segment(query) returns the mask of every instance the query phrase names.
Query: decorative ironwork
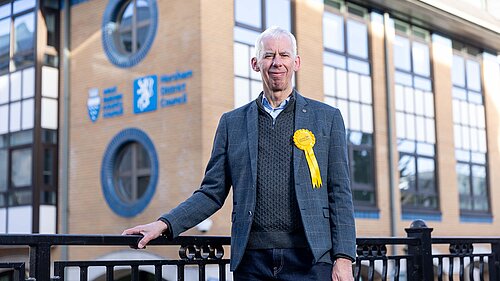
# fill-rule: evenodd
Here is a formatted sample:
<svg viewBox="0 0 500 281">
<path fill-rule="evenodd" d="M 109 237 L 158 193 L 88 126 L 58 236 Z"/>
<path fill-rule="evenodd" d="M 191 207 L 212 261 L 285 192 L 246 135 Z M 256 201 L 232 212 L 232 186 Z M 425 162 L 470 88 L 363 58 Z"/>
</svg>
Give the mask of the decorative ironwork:
<svg viewBox="0 0 500 281">
<path fill-rule="evenodd" d="M 451 254 L 460 256 L 461 255 L 471 255 L 473 252 L 474 248 L 472 244 L 473 243 L 450 243 L 449 250 Z"/>
<path fill-rule="evenodd" d="M 387 248 L 386 245 L 382 244 L 378 245 L 377 244 L 373 245 L 369 245 L 365 244 L 363 245 L 357 245 L 357 255 L 361 257 L 386 257 L 387 252 Z"/>
<path fill-rule="evenodd" d="M 182 245 L 179 250 L 179 255 L 181 259 L 188 260 L 206 260 L 210 259 L 215 260 L 219 260 L 223 258 L 224 252 L 222 245 Z"/>
</svg>

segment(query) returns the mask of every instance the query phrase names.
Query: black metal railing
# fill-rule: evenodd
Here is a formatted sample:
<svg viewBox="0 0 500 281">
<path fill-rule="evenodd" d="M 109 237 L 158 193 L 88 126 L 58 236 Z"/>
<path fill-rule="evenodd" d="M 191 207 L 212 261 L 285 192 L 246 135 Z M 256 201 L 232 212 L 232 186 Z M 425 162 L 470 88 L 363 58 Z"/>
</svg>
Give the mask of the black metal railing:
<svg viewBox="0 0 500 281">
<path fill-rule="evenodd" d="M 354 279 L 360 281 L 399 280 L 416 281 L 451 280 L 482 280 L 500 281 L 500 237 L 475 237 L 459 238 L 431 237 L 432 228 L 428 228 L 423 221 L 415 221 L 406 231 L 408 237 L 398 238 L 357 238 L 357 257 L 353 267 Z M 32 281 L 43 280 L 70 280 L 65 274 L 69 268 L 78 270 L 79 280 L 89 280 L 89 269 L 97 267 L 105 268 L 105 280 L 114 280 L 117 269 L 126 267 L 130 273 L 130 280 L 141 280 L 141 272 L 145 267 L 154 268 L 154 280 L 163 280 L 163 269 L 169 265 L 177 268 L 177 280 L 185 280 L 185 268 L 195 266 L 198 270 L 198 280 L 206 280 L 206 267 L 212 266 L 218 269 L 218 280 L 232 279 L 225 275 L 229 259 L 224 258 L 224 246 L 230 246 L 230 237 L 182 236 L 172 240 L 161 237 L 150 242 L 150 245 L 172 246 L 179 247 L 179 258 L 174 259 L 148 260 L 64 261 L 51 262 L 51 248 L 58 245 L 75 246 L 125 246 L 134 247 L 142 236 L 98 235 L 8 235 L 0 235 L 0 246 L 28 246 L 30 250 L 29 254 L 28 277 L 25 276 L 25 262 L 9 261 L 9 263 L 0 263 L 0 269 L 7 268 L 14 270 L 13 280 L 28 280 Z M 443 253 L 438 249 L 447 249 L 447 253 Z M 484 250 L 475 250 L 475 245 Z M 51 267 L 54 273 L 51 277 Z"/>
<path fill-rule="evenodd" d="M 80 271 L 80 280 L 87 280 L 87 272 L 89 267 L 102 266 L 106 268 L 106 280 L 113 280 L 114 268 L 121 266 L 127 266 L 131 268 L 132 280 L 139 280 L 138 270 L 140 266 L 155 266 L 155 280 L 161 280 L 161 270 L 164 265 L 177 265 L 177 280 L 184 280 L 184 266 L 189 265 L 195 265 L 199 267 L 199 280 L 205 280 L 205 266 L 211 264 L 219 265 L 219 269 L 225 268 L 230 259 L 224 259 L 224 245 L 230 245 L 230 237 L 190 236 L 182 236 L 172 240 L 160 237 L 152 241 L 147 245 L 179 246 L 179 259 L 172 260 L 116 261 L 54 261 L 54 275 L 51 279 L 51 248 L 58 245 L 75 246 L 126 246 L 134 248 L 142 237 L 137 235 L 124 236 L 120 235 L 45 235 L 41 234 L 21 235 L 0 235 L 0 245 L 15 246 L 29 246 L 29 281 L 44 280 L 65 280 L 64 275 L 65 268 L 78 267 Z M 218 278 L 222 281 L 226 279 L 225 270 L 220 270 Z M 14 268 L 16 267 L 0 263 L 0 268 Z"/>
</svg>

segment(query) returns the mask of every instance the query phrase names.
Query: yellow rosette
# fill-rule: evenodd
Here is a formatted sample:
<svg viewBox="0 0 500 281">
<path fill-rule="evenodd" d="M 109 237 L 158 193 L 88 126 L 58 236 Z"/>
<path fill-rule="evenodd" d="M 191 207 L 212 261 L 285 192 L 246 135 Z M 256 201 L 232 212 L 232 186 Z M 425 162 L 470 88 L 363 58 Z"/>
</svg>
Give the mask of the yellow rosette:
<svg viewBox="0 0 500 281">
<path fill-rule="evenodd" d="M 315 142 L 315 138 L 314 134 L 310 131 L 306 129 L 299 129 L 294 133 L 293 138 L 294 142 L 297 147 L 305 152 L 306 159 L 308 164 L 311 176 L 312 184 L 313 188 L 320 188 L 322 185 L 321 177 L 318 163 L 315 156 L 313 149 Z"/>
</svg>

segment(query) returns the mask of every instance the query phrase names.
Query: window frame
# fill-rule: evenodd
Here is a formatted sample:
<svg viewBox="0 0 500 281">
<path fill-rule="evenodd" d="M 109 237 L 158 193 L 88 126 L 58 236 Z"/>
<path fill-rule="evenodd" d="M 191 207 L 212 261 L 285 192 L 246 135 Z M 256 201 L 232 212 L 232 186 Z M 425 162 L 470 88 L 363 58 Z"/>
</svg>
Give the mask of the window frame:
<svg viewBox="0 0 500 281">
<path fill-rule="evenodd" d="M 21 12 L 17 14 L 12 14 L 11 35 L 11 39 L 12 39 L 10 48 L 11 54 L 11 59 L 15 66 L 15 71 L 21 68 L 25 68 L 30 66 L 36 64 L 35 60 L 36 54 L 35 55 L 36 49 L 36 42 L 38 25 L 37 22 L 37 14 L 33 8 Z M 16 19 L 30 14 L 33 14 L 33 22 L 34 28 L 31 49 L 20 51 L 15 52 L 16 36 L 16 32 L 15 27 Z M 33 60 L 27 61 L 25 58 L 31 55 Z M 23 62 L 23 64 L 17 64 L 17 58 L 23 58 L 19 61 Z"/>
<path fill-rule="evenodd" d="M 363 129 L 357 130 L 352 130 L 346 127 L 347 147 L 349 160 L 351 181 L 351 190 L 364 192 L 368 191 L 373 193 L 373 203 L 353 199 L 355 210 L 367 211 L 378 210 L 377 173 L 375 162 L 376 150 L 374 128 L 375 128 L 373 104 L 374 97 L 373 90 L 371 46 L 370 12 L 368 8 L 354 4 L 335 1 L 332 5 L 325 3 L 325 7 L 324 11 L 333 14 L 342 18 L 343 22 L 343 52 L 323 46 L 323 53 L 329 53 L 341 56 L 345 59 L 346 67 L 343 69 L 348 77 L 351 72 L 360 76 L 367 76 L 370 78 L 371 90 L 371 101 L 369 104 L 362 101 L 352 101 L 348 94 L 347 98 L 335 96 L 325 95 L 325 97 L 332 98 L 336 100 L 340 99 L 348 103 L 355 103 L 361 105 L 369 105 L 372 110 L 371 123 L 372 121 L 372 132 L 370 133 L 371 139 L 370 144 L 365 143 L 359 144 L 355 144 L 349 139 L 350 133 L 370 134 L 363 132 Z M 348 31 L 347 22 L 350 20 L 355 21 L 365 25 L 367 29 L 367 58 L 360 57 L 349 53 L 348 46 Z M 372 180 L 372 185 L 360 183 L 354 181 L 354 166 L 353 155 L 355 151 L 367 151 L 371 154 Z M 365 74 L 355 71 L 349 70 L 348 65 L 349 58 L 368 63 L 369 74 Z M 364 16 L 362 16 L 349 12 L 349 8 L 360 9 L 364 9 Z M 342 69 L 340 68 L 323 62 L 323 65 L 337 70 Z M 333 4 L 339 4 L 335 8 Z M 348 83 L 346 88 L 350 89 Z M 358 117 L 362 120 L 362 116 Z M 343 118 L 350 118 L 346 116 Z"/>
<path fill-rule="evenodd" d="M 360 144 L 362 145 L 355 145 L 348 142 L 348 154 L 350 166 L 351 179 L 354 179 L 354 165 L 352 159 L 355 151 L 368 151 L 371 155 L 371 165 L 372 169 L 371 178 L 373 185 L 360 183 L 353 180 L 351 180 L 351 189 L 353 193 L 355 190 L 363 192 L 369 192 L 373 193 L 373 203 L 369 203 L 365 201 L 356 200 L 353 196 L 353 202 L 356 209 L 370 209 L 377 208 L 377 191 L 375 159 L 375 150 L 374 145 Z"/>
<path fill-rule="evenodd" d="M 157 187 L 159 171 L 158 156 L 153 142 L 145 132 L 137 128 L 125 128 L 114 136 L 110 141 L 106 149 L 102 160 L 101 169 L 101 182 L 103 195 L 110 209 L 116 214 L 123 217 L 133 217 L 142 212 L 150 203 L 153 197 Z M 126 202 L 117 192 L 114 172 L 118 156 L 121 148 L 131 142 L 136 142 L 142 145 L 149 157 L 151 173 L 149 182 L 144 195 L 135 202 Z"/>
<path fill-rule="evenodd" d="M 41 186 L 39 190 L 40 194 L 40 204 L 47 205 L 58 205 L 58 199 L 59 197 L 57 192 L 58 188 L 59 181 L 58 174 L 58 162 L 59 153 L 58 148 L 59 148 L 57 140 L 55 140 L 55 143 L 50 141 L 42 140 L 41 159 L 43 165 L 40 165 L 39 171 L 36 173 L 40 173 L 41 177 Z M 53 160 L 49 168 L 51 170 L 46 170 L 45 163 L 45 152 L 49 150 L 52 154 Z M 51 172 L 52 182 L 46 183 L 44 178 L 47 172 Z M 54 201 L 52 202 L 46 201 L 43 195 L 44 193 L 54 197 Z M 42 133 L 49 131 L 55 132 L 57 137 L 58 130 L 42 129 Z"/>
<path fill-rule="evenodd" d="M 430 159 L 434 160 L 434 173 L 436 176 L 437 164 L 434 158 L 432 157 L 415 153 L 403 152 L 399 152 L 399 162 L 402 156 L 408 156 L 413 158 L 414 165 L 415 169 L 415 179 L 414 188 L 409 190 L 403 193 L 401 190 L 401 199 L 403 198 L 403 194 L 406 195 L 410 195 L 416 198 L 420 198 L 423 196 L 434 196 L 436 201 L 436 208 L 429 208 L 419 209 L 422 207 L 405 204 L 401 201 L 401 207 L 404 212 L 429 213 L 436 213 L 439 209 L 440 205 L 439 196 L 438 192 L 432 192 L 420 191 L 419 185 L 421 180 L 419 177 L 419 171 L 418 160 L 422 158 L 426 159 Z M 437 186 L 436 177 L 434 179 L 435 186 Z M 402 171 L 397 171 L 400 173 Z"/>
<path fill-rule="evenodd" d="M 0 191 L 0 196 L 4 198 L 4 202 L 0 202 L 0 208 L 7 208 L 19 206 L 33 206 L 35 203 L 35 197 L 34 192 L 36 184 L 36 173 L 39 173 L 38 168 L 35 164 L 35 148 L 36 146 L 34 136 L 35 129 L 32 129 L 19 131 L 12 133 L 7 133 L 1 135 L 4 140 L 3 146 L 0 148 L 6 152 L 7 174 L 7 185 L 5 191 Z M 27 148 L 31 149 L 31 183 L 27 185 L 15 187 L 12 182 L 12 153 L 17 150 L 27 149 Z M 31 198 L 29 203 L 11 203 L 16 193 L 21 192 L 25 192 L 27 191 L 31 191 Z M 24 134 L 29 133 L 30 135 L 28 139 L 18 144 L 12 144 L 12 138 L 17 134 Z"/>
<path fill-rule="evenodd" d="M 138 197 L 139 191 L 139 186 L 138 181 L 139 177 L 144 176 L 148 176 L 150 179 L 152 170 L 150 166 L 147 168 L 141 168 L 137 166 L 138 154 L 141 148 L 146 152 L 147 159 L 151 164 L 151 160 L 144 147 L 139 147 L 141 144 L 135 141 L 130 141 L 132 142 L 124 143 L 120 149 L 117 153 L 117 157 L 113 173 L 114 173 L 115 188 L 117 193 L 121 199 L 132 204 L 140 199 L 144 194 Z M 120 166 L 124 158 L 123 158 L 128 149 L 130 149 L 131 155 L 130 161 L 131 165 L 130 170 L 124 172 L 120 172 Z M 126 177 L 131 179 L 131 198 L 127 198 L 125 192 L 123 191 L 124 187 L 120 183 L 121 177 Z M 149 185 L 149 178 L 148 183 Z"/>
<path fill-rule="evenodd" d="M 33 190 L 35 178 L 35 174 L 34 149 L 33 143 L 28 144 L 24 144 L 15 146 L 9 146 L 7 150 L 8 152 L 8 182 L 7 191 L 3 194 L 7 197 L 6 205 L 1 207 L 31 206 L 32 206 L 34 202 L 34 197 Z M 31 177 L 30 184 L 21 186 L 14 186 L 12 179 L 13 160 L 12 153 L 19 150 L 23 150 L 26 149 L 31 149 Z M 31 191 L 31 198 L 30 202 L 26 203 L 11 203 L 16 193 L 26 192 L 27 191 Z"/>
<path fill-rule="evenodd" d="M 137 16 L 138 11 L 137 0 L 130 0 L 127 4 L 122 6 L 118 13 L 117 21 L 118 27 L 114 33 L 115 39 L 115 43 L 118 50 L 122 52 L 123 55 L 132 55 L 136 54 L 138 50 L 137 45 L 138 42 L 137 37 L 138 29 L 154 24 L 150 18 L 139 20 Z M 128 27 L 122 27 L 123 16 L 126 10 L 131 4 L 133 5 L 132 18 L 131 25 Z M 131 45 L 132 49 L 129 53 L 126 49 L 121 38 L 122 35 L 128 31 L 130 31 L 132 36 L 131 39 Z"/>
<path fill-rule="evenodd" d="M 402 213 L 414 213 L 435 214 L 441 212 L 441 206 L 439 188 L 438 166 L 436 146 L 436 115 L 434 85 L 433 80 L 434 75 L 432 67 L 432 45 L 430 41 L 432 32 L 412 24 L 394 18 L 394 26 L 395 36 L 399 36 L 407 39 L 409 43 L 410 61 L 410 70 L 400 69 L 394 64 L 394 74 L 400 73 L 411 76 L 412 82 L 412 98 L 415 98 L 415 91 L 419 90 L 426 93 L 426 91 L 415 86 L 415 78 L 425 79 L 431 83 L 429 92 L 432 93 L 433 111 L 432 121 L 434 124 L 434 139 L 432 144 L 427 141 L 419 141 L 416 137 L 413 139 L 406 137 L 402 138 L 396 136 L 398 142 L 409 143 L 413 144 L 413 151 L 402 151 L 398 145 L 397 149 L 398 153 L 398 159 L 405 155 L 412 156 L 415 162 L 415 189 L 406 191 L 400 189 L 400 200 Z M 432 159 L 434 162 L 434 192 L 424 192 L 419 190 L 418 158 Z M 414 42 L 427 45 L 429 52 L 429 76 L 427 77 L 419 73 L 415 72 L 413 52 L 413 46 Z M 417 198 L 428 195 L 434 195 L 436 199 L 436 208 L 428 208 L 422 205 L 415 205 L 403 204 L 403 197 L 405 193 L 416 197 Z M 406 121 L 406 115 L 412 115 L 415 121 L 418 117 L 423 117 L 425 122 L 429 118 L 423 113 L 411 112 L 407 112 L 406 108 L 401 111 L 396 108 L 396 123 L 398 113 L 403 113 Z M 419 144 L 428 145 L 432 145 L 433 149 L 432 156 L 422 153 L 418 153 Z M 404 88 L 411 87 L 395 80 L 393 86 L 400 86 Z M 405 32 L 396 28 L 397 24 L 405 25 L 407 29 Z M 422 38 L 416 35 L 415 32 L 421 32 L 425 36 L 427 33 L 427 38 Z M 405 121 L 404 128 L 406 133 L 408 127 Z M 412 128 L 416 133 L 416 125 Z M 402 181 L 399 178 L 398 187 Z M 402 172 L 398 167 L 398 173 Z M 394 97 L 396 101 L 396 91 Z"/>
<path fill-rule="evenodd" d="M 0 19 L 3 20 L 10 19 L 9 30 L 9 41 L 8 62 L 8 66 L 5 70 L 0 69 L 0 75 L 9 74 L 23 69 L 28 68 L 37 64 L 36 59 L 37 55 L 36 52 L 38 25 L 38 16 L 36 12 L 38 9 L 38 4 L 35 4 L 35 6 L 19 12 L 14 13 L 14 1 L 10 0 L 2 4 L 10 4 L 10 15 Z M 30 14 L 31 12 L 33 15 L 33 20 L 34 28 L 31 49 L 18 53 L 14 53 L 15 45 L 15 36 L 16 38 L 15 22 L 17 18 Z M 29 61 L 21 60 L 22 64 L 17 65 L 16 59 L 20 57 L 24 57 L 31 54 L 33 58 Z"/>
<path fill-rule="evenodd" d="M 145 34 L 144 44 L 137 49 L 135 53 L 129 53 L 122 47 L 120 36 L 121 34 L 120 29 L 121 19 L 127 7 L 132 3 L 134 6 L 132 17 L 133 17 L 131 25 L 133 38 L 132 47 L 137 43 L 137 30 L 133 30 L 137 28 L 137 21 L 133 19 L 137 17 L 137 0 L 110 0 L 106 7 L 103 15 L 103 19 L 101 27 L 101 36 L 104 52 L 111 63 L 116 66 L 122 68 L 129 68 L 135 66 L 145 58 L 149 52 L 154 42 L 158 27 L 158 8 L 156 0 L 147 0 L 150 17 L 145 21 L 142 20 L 138 23 L 142 26 L 145 22 L 151 26 Z"/>
<path fill-rule="evenodd" d="M 480 153 L 480 151 L 475 151 L 471 148 L 467 149 L 455 147 L 455 153 L 459 150 L 468 153 L 468 161 L 456 158 L 455 166 L 457 171 L 458 165 L 467 165 L 469 174 L 468 177 L 469 189 L 467 194 L 463 194 L 458 190 L 460 216 L 470 216 L 474 217 L 481 216 L 491 217 L 492 207 L 491 189 L 489 181 L 490 172 L 489 169 L 490 166 L 488 160 L 489 156 L 488 149 L 488 137 L 486 114 L 483 72 L 481 68 L 482 64 L 482 60 L 479 56 L 480 52 L 464 44 L 454 41 L 453 54 L 451 55 L 460 57 L 463 61 L 464 77 L 464 86 L 457 85 L 452 82 L 452 91 L 456 88 L 466 92 L 466 96 L 465 100 L 455 97 L 452 92 L 452 101 L 464 101 L 468 104 L 477 104 L 469 100 L 469 91 L 472 91 L 481 95 L 484 117 L 485 128 L 484 129 L 486 146 L 486 150 L 483 154 L 485 159 L 484 163 L 474 162 L 472 155 L 474 153 Z M 485 185 L 486 193 L 484 198 L 474 194 L 474 184 L 473 167 L 476 166 L 483 167 L 485 170 Z M 479 76 L 480 88 L 480 92 L 474 89 L 469 89 L 468 85 L 467 64 L 468 59 L 477 63 L 478 63 L 480 71 Z M 488 205 L 487 210 L 475 210 L 474 205 L 475 201 L 483 198 Z M 469 209 L 465 209 L 461 207 L 462 199 L 465 196 L 470 198 L 471 208 Z M 453 124 L 454 128 L 453 133 L 455 138 L 456 136 L 455 126 L 474 128 L 469 125 L 465 125 L 461 123 L 456 123 L 453 117 Z M 472 52 L 477 52 L 476 55 L 470 53 Z M 457 172 L 457 183 L 459 176 Z M 467 116 L 469 117 L 470 112 Z"/>
</svg>

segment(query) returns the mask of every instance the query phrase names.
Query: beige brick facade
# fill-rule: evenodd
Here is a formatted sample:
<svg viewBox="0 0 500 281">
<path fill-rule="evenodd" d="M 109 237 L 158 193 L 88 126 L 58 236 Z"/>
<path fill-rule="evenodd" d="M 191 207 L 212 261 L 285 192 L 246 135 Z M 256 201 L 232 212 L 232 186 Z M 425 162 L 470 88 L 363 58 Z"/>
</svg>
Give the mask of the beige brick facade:
<svg viewBox="0 0 500 281">
<path fill-rule="evenodd" d="M 221 23 L 201 15 L 201 6 L 199 1 L 184 2 L 170 1 L 158 1 L 159 19 L 157 32 L 154 42 L 145 59 L 132 68 L 119 68 L 110 63 L 104 53 L 101 41 L 101 20 L 106 2 L 100 1 L 91 1 L 75 6 L 72 10 L 72 29 L 70 147 L 71 158 L 69 200 L 70 211 L 69 218 L 69 233 L 98 233 L 119 234 L 126 228 L 154 220 L 189 196 L 199 185 L 210 150 L 204 149 L 203 136 L 207 133 L 212 138 L 216 122 L 204 125 L 203 118 L 211 119 L 214 114 L 219 115 L 223 110 L 217 109 L 218 103 L 201 103 L 205 98 L 201 90 L 203 85 L 216 80 L 216 72 L 210 70 L 219 63 L 226 64 L 226 68 L 231 72 L 232 61 L 220 60 L 220 51 L 216 44 L 221 42 L 217 40 L 206 40 L 207 49 L 201 47 L 203 40 L 202 29 L 224 32 L 216 26 L 209 26 Z M 154 144 L 158 155 L 159 169 L 158 184 L 153 198 L 147 208 L 140 214 L 132 218 L 124 218 L 114 213 L 105 201 L 101 187 L 101 164 L 106 148 L 114 136 L 123 129 L 132 127 L 139 128 L 147 134 Z M 162 109 L 159 104 L 156 111 L 140 114 L 133 114 L 133 82 L 136 78 L 154 74 L 158 76 L 192 69 L 192 78 L 186 80 L 187 103 Z M 102 90 L 114 86 L 123 94 L 123 104 L 124 112 L 122 116 L 106 119 L 101 116 L 94 124 L 89 119 L 86 106 L 89 88 L 95 87 L 99 89 L 102 98 Z M 109 249 L 96 248 L 94 252 L 70 250 L 70 258 L 95 258 L 107 253 Z M 213 234 L 228 234 L 229 216 L 225 215 L 225 221 L 216 222 L 213 229 Z M 213 87 L 229 88 L 233 80 L 219 81 Z M 202 60 L 212 61 L 214 57 L 219 60 L 214 63 L 207 64 L 206 71 L 202 71 Z M 194 230 L 188 234 L 200 234 Z M 230 60 L 230 56 L 226 54 L 226 60 Z M 214 77 L 210 77 L 210 72 L 214 72 Z M 228 42 L 231 47 L 230 33 Z M 208 126 L 211 132 L 205 132 Z M 208 22 L 202 26 L 202 21 Z"/>
</svg>

